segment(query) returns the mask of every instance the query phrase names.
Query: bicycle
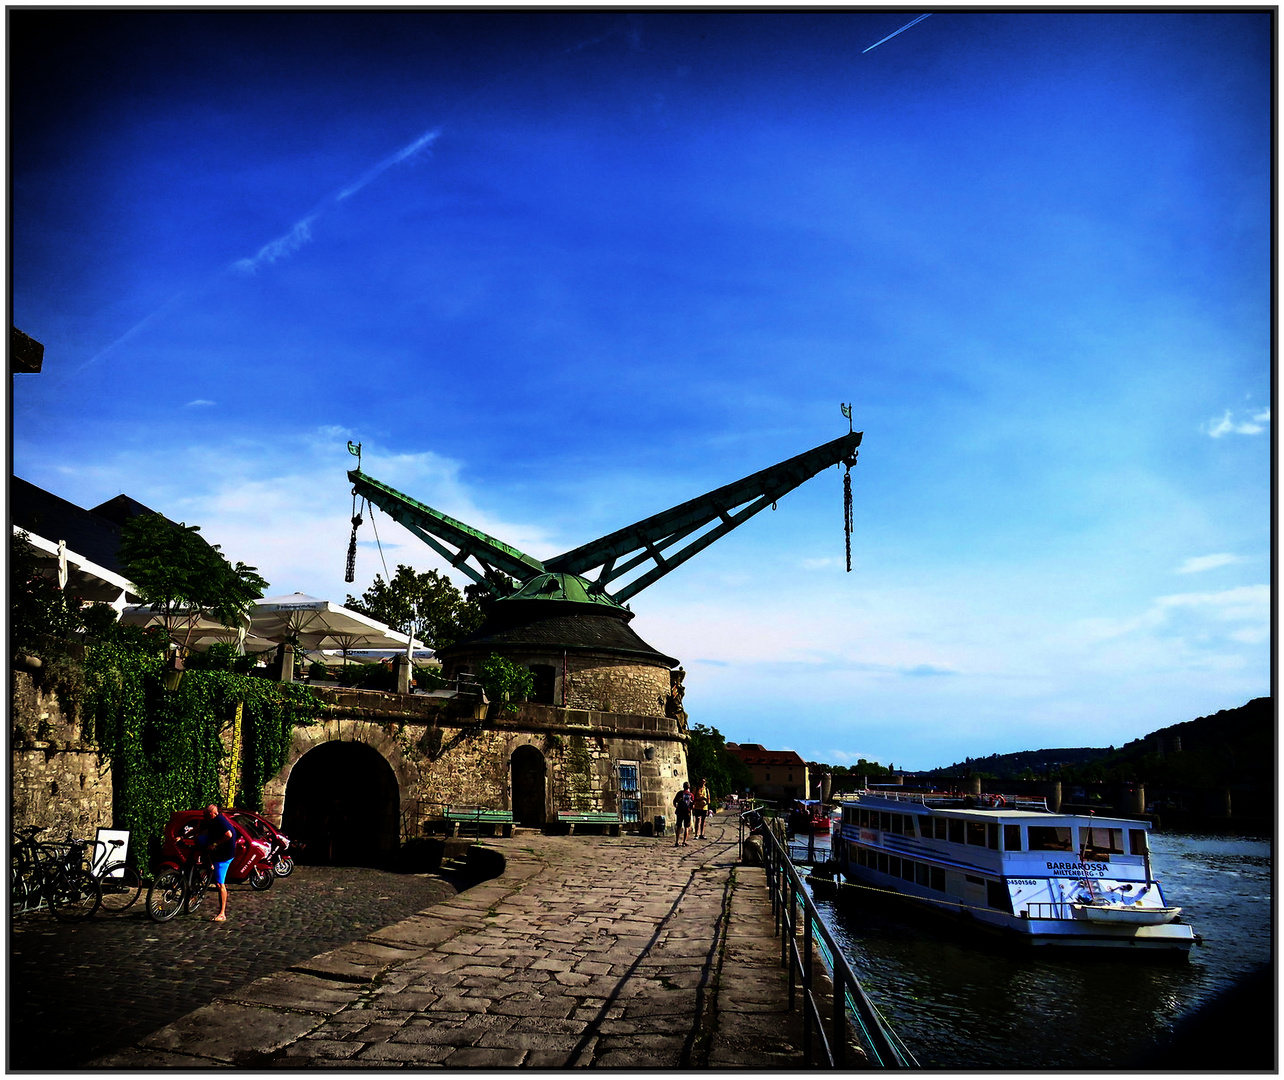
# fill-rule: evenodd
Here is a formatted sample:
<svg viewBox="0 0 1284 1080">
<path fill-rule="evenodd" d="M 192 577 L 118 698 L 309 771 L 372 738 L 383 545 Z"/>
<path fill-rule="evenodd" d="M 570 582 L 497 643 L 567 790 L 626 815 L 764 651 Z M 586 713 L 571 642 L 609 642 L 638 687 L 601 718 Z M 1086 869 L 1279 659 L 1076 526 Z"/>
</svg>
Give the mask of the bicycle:
<svg viewBox="0 0 1284 1080">
<path fill-rule="evenodd" d="M 37 843 L 35 837 L 45 830 L 37 825 L 16 830 L 11 863 L 11 897 L 15 911 L 34 910 L 46 902 L 54 916 L 63 921 L 76 921 L 93 915 L 100 908 L 112 914 L 123 912 L 134 904 L 141 892 L 141 877 L 136 869 L 122 861 L 108 862 L 112 849 L 123 846 L 124 840 L 106 841 L 69 838 L 63 843 Z M 91 847 L 106 847 L 101 870 L 93 869 L 100 859 L 87 857 Z"/>
<path fill-rule="evenodd" d="M 102 900 L 101 883 L 93 871 L 89 850 L 97 841 L 68 837 L 66 852 L 45 889 L 45 898 L 54 917 L 64 922 L 81 921 L 90 917 L 98 910 Z"/>
<path fill-rule="evenodd" d="M 114 839 L 105 842 L 101 840 L 94 842 L 107 848 L 103 856 L 104 867 L 96 873 L 101 895 L 101 909 L 111 914 L 119 914 L 129 909 L 137 900 L 141 892 L 142 882 L 139 870 L 122 861 L 109 862 L 113 849 L 123 846 L 124 840 Z"/>
<path fill-rule="evenodd" d="M 11 851 L 11 901 L 14 912 L 34 910 L 44 902 L 47 890 L 57 868 L 65 853 L 65 846 L 37 842 L 35 836 L 46 830 L 39 826 L 28 826 L 14 831 L 14 841 Z"/>
<path fill-rule="evenodd" d="M 154 921 L 161 923 L 171 920 L 181 911 L 191 913 L 198 909 L 205 897 L 206 892 L 214 883 L 213 868 L 192 854 L 186 860 L 181 868 L 170 867 L 157 874 L 147 892 L 146 907 L 148 916 Z"/>
</svg>

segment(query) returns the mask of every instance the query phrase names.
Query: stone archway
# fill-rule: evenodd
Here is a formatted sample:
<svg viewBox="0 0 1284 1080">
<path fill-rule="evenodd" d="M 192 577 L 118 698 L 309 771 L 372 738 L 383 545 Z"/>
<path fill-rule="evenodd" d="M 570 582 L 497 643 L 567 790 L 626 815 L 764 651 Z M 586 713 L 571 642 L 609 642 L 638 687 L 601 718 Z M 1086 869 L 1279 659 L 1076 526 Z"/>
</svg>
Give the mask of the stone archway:
<svg viewBox="0 0 1284 1080">
<path fill-rule="evenodd" d="M 382 753 L 362 742 L 326 742 L 309 749 L 293 766 L 286 785 L 281 831 L 304 845 L 298 856 L 300 862 L 315 864 L 375 866 L 386 865 L 399 847 L 401 802 L 397 777 Z"/>
<path fill-rule="evenodd" d="M 546 820 L 547 790 L 547 767 L 543 753 L 536 747 L 524 744 L 514 751 L 510 760 L 510 770 L 512 797 L 512 808 L 514 823 L 521 826 L 542 828 Z"/>
</svg>

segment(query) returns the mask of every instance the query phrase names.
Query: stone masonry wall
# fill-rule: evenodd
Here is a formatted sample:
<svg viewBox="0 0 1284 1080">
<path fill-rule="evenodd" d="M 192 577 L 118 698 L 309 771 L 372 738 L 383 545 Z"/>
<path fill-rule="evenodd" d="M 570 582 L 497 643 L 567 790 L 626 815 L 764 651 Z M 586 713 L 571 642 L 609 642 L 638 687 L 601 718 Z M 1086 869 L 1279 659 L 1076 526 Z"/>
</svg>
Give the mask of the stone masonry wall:
<svg viewBox="0 0 1284 1080">
<path fill-rule="evenodd" d="M 330 742 L 363 742 L 378 750 L 392 767 L 398 781 L 404 841 L 431 829 L 447 805 L 513 809 L 510 764 L 514 752 L 522 746 L 534 747 L 543 756 L 546 768 L 545 819 L 552 824 L 557 810 L 619 810 L 619 765 L 624 761 L 638 766 L 641 825 L 661 816 L 672 822 L 671 800 L 686 778 L 686 736 L 678 731 L 675 721 L 664 717 L 602 712 L 527 704 L 508 714 L 495 709 L 482 725 L 426 697 L 355 691 L 329 692 L 327 714 L 320 724 L 297 729 L 287 765 L 264 789 L 265 813 L 279 824 L 284 808 L 289 775 L 297 761 L 315 746 Z"/>
<path fill-rule="evenodd" d="M 668 667 L 655 663 L 626 663 L 616 657 L 585 652 L 569 652 L 564 658 L 562 652 L 506 649 L 503 654 L 505 658 L 520 666 L 546 665 L 556 670 L 553 702 L 568 708 L 662 717 L 671 682 Z M 456 654 L 442 673 L 449 680 L 462 668 L 476 672 L 490 651 L 483 654 Z M 566 672 L 566 699 L 563 700 L 563 662 Z"/>
<path fill-rule="evenodd" d="M 83 734 L 74 718 L 67 718 L 56 695 L 38 690 L 28 672 L 19 670 L 14 673 L 11 725 L 12 803 L 12 829 L 36 825 L 52 831 L 48 839 L 65 837 L 67 833 L 92 837 L 96 829 L 112 827 L 113 791 L 109 764 L 104 761 L 95 744 Z"/>
</svg>

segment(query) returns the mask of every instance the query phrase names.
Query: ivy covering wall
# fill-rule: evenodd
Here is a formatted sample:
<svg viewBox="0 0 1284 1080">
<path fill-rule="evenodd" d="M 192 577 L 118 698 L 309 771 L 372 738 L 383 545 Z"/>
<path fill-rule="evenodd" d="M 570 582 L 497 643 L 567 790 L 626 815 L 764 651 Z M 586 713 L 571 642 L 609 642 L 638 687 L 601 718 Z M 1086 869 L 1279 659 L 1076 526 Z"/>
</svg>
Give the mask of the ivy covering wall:
<svg viewBox="0 0 1284 1080">
<path fill-rule="evenodd" d="M 319 700 L 306 686 L 279 683 L 228 670 L 187 670 L 175 690 L 164 689 L 162 655 L 107 641 L 90 649 L 85 666 L 84 725 L 112 763 L 115 824 L 155 847 L 170 816 L 178 810 L 225 802 L 227 763 L 223 735 L 233 724 L 238 704 L 242 707 L 239 779 L 232 804 L 255 810 L 262 808 L 262 785 L 284 766 L 294 726 L 313 723 L 321 711 Z"/>
</svg>

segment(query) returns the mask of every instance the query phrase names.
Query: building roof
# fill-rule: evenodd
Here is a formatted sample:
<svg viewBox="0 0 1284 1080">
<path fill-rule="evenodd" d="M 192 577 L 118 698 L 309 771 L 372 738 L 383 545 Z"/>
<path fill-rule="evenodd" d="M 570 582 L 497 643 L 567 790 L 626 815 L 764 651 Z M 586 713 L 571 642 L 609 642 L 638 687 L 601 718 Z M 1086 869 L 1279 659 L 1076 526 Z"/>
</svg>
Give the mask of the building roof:
<svg viewBox="0 0 1284 1080">
<path fill-rule="evenodd" d="M 668 668 L 677 666 L 678 660 L 660 653 L 643 640 L 628 624 L 628 616 L 608 609 L 596 610 L 586 605 L 531 601 L 525 602 L 496 601 L 491 607 L 487 621 L 473 637 L 438 651 L 441 656 L 493 647 L 500 652 L 517 649 L 556 652 L 563 650 L 600 652 L 662 665 Z"/>
<path fill-rule="evenodd" d="M 739 758 L 746 765 L 805 767 L 806 763 L 797 752 L 790 750 L 767 750 L 760 744 L 738 744 L 729 742 L 725 744 L 727 751 Z"/>
<path fill-rule="evenodd" d="M 92 511 L 86 510 L 16 476 L 11 478 L 9 493 L 10 520 L 14 528 L 54 542 L 65 541 L 68 549 L 117 574 L 123 573 L 119 552 L 121 529 L 119 524 Z"/>
</svg>

